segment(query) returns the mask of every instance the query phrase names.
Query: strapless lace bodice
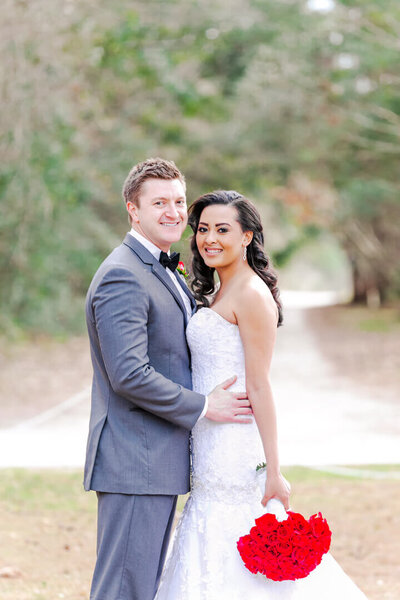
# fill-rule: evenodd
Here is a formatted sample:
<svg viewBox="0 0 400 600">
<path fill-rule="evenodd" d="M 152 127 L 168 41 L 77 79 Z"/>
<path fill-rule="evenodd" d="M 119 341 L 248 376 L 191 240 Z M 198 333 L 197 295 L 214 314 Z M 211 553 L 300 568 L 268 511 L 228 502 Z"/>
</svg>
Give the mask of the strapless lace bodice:
<svg viewBox="0 0 400 600">
<path fill-rule="evenodd" d="M 245 375 L 243 347 L 238 326 L 224 319 L 220 314 L 209 308 L 202 308 L 190 320 L 186 331 L 187 339 L 191 353 L 192 367 L 193 389 L 201 393 L 208 394 L 217 385 L 232 375 L 236 375 L 238 379 L 230 389 L 245 390 Z"/>
<path fill-rule="evenodd" d="M 249 496 L 249 487 L 259 494 L 255 470 L 258 463 L 265 459 L 258 429 L 254 420 L 252 424 L 220 424 L 203 417 L 193 429 L 193 472 L 192 491 L 196 494 L 218 496 L 228 502 L 239 503 Z M 187 328 L 187 338 L 191 353 L 193 389 L 201 393 L 208 394 L 218 385 L 233 375 L 237 376 L 237 381 L 229 389 L 242 391 L 246 389 L 244 358 L 243 347 L 238 326 L 226 320 L 212 309 L 202 308 L 192 317 Z"/>
</svg>

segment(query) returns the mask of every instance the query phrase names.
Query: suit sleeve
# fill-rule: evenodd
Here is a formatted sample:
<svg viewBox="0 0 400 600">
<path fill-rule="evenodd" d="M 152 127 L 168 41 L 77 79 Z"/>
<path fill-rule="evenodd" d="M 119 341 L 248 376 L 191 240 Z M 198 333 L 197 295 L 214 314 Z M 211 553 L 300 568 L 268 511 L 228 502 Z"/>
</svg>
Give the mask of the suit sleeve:
<svg viewBox="0 0 400 600">
<path fill-rule="evenodd" d="M 127 399 L 139 407 L 186 429 L 192 429 L 203 410 L 205 402 L 205 396 L 187 389 L 165 377 L 149 365 L 147 327 L 149 300 L 147 292 L 131 272 L 122 267 L 115 267 L 107 272 L 97 287 L 92 300 L 93 312 L 103 359 L 109 380 L 115 393 Z"/>
</svg>

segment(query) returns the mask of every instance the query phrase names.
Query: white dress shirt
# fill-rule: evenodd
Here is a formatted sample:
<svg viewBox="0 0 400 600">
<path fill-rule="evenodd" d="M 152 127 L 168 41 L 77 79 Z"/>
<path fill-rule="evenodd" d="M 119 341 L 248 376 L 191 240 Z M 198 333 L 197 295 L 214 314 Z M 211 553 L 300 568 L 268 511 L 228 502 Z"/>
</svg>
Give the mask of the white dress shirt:
<svg viewBox="0 0 400 600">
<path fill-rule="evenodd" d="M 140 234 L 132 228 L 129 233 L 133 237 L 140 243 L 158 260 L 159 260 L 161 249 L 159 248 L 149 240 Z M 191 317 L 192 313 L 192 308 L 189 299 L 179 284 L 173 272 L 167 267 L 166 271 L 170 277 L 178 291 L 184 303 L 189 321 Z M 199 417 L 199 419 L 204 417 L 208 409 L 208 399 L 206 396 L 204 408 L 202 412 Z M 170 254 L 169 250 L 167 254 Z"/>
<path fill-rule="evenodd" d="M 159 261 L 161 249 L 159 248 L 149 240 L 140 234 L 132 228 L 129 233 L 138 241 Z M 191 318 L 192 310 L 191 304 L 189 299 L 179 284 L 173 272 L 167 267 L 165 270 L 173 282 L 179 293 L 184 303 L 186 309 L 188 320 Z M 170 253 L 168 251 L 168 256 Z"/>
</svg>

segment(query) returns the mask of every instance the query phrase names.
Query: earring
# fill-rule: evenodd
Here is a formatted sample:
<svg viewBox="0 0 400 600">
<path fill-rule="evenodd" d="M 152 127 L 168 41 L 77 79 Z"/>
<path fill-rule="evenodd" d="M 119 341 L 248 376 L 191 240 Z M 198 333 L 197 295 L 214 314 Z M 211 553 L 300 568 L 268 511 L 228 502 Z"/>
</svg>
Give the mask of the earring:
<svg viewBox="0 0 400 600">
<path fill-rule="evenodd" d="M 244 246 L 243 250 L 243 254 L 242 259 L 243 257 L 243 261 L 246 261 L 247 255 L 247 246 Z"/>
</svg>

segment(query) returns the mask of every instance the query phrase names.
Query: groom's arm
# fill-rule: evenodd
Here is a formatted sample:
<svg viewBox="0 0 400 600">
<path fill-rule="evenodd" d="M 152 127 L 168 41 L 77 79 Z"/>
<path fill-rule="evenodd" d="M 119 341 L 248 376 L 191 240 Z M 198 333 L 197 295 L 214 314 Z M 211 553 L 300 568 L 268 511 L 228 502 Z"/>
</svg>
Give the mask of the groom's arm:
<svg viewBox="0 0 400 600">
<path fill-rule="evenodd" d="M 186 429 L 192 428 L 204 410 L 205 396 L 189 390 L 165 377 L 149 365 L 147 324 L 149 308 L 149 298 L 146 290 L 132 273 L 124 267 L 115 266 L 107 272 L 99 283 L 92 297 L 92 309 L 102 355 L 109 380 L 114 392 L 130 401 L 137 406 Z"/>
</svg>

